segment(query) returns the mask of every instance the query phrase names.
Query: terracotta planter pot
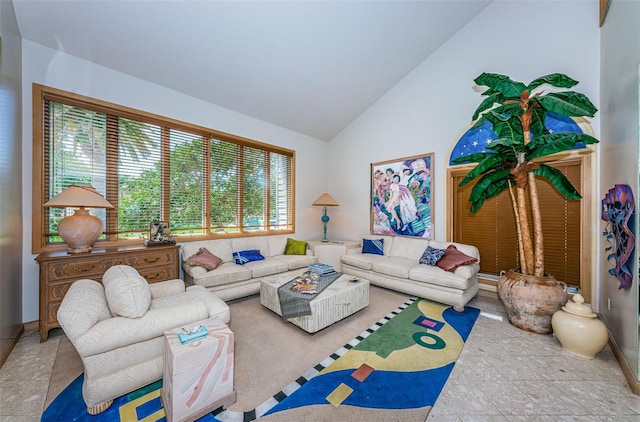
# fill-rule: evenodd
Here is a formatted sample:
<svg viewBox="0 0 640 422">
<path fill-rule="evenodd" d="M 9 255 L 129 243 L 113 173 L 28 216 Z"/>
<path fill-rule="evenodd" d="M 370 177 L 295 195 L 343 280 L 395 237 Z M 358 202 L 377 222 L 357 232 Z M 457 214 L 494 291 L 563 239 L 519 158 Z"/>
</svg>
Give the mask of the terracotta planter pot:
<svg viewBox="0 0 640 422">
<path fill-rule="evenodd" d="M 498 283 L 498 293 L 505 307 L 510 322 L 517 327 L 527 331 L 544 334 L 552 333 L 551 316 L 567 302 L 567 287 L 566 283 L 558 281 L 552 276 L 537 277 L 520 273 L 510 270 L 502 273 Z"/>
</svg>

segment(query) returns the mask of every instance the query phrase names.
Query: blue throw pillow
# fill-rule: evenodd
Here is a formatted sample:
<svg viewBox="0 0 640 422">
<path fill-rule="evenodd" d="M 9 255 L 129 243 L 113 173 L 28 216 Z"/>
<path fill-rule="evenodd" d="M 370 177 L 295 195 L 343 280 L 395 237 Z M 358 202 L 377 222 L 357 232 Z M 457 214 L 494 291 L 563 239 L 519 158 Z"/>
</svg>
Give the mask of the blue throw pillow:
<svg viewBox="0 0 640 422">
<path fill-rule="evenodd" d="M 444 256 L 446 250 L 442 249 L 433 248 L 429 245 L 424 252 L 419 262 L 422 264 L 426 264 L 431 266 L 435 266 L 440 259 Z"/>
<path fill-rule="evenodd" d="M 383 250 L 383 245 L 384 239 L 363 239 L 362 248 L 362 253 L 384 255 Z"/>
<path fill-rule="evenodd" d="M 249 262 L 262 260 L 266 259 L 261 255 L 259 250 L 246 250 L 244 251 L 233 252 L 233 256 L 236 264 L 243 265 Z"/>
</svg>

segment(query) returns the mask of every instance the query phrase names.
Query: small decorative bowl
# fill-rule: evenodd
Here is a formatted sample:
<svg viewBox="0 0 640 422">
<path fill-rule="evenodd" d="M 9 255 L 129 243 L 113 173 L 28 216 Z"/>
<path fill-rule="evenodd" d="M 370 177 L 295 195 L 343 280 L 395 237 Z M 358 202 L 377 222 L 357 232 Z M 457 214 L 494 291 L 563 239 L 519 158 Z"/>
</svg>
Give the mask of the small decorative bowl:
<svg viewBox="0 0 640 422">
<path fill-rule="evenodd" d="M 359 281 L 360 280 L 356 277 L 351 277 L 350 280 L 351 282 L 355 282 L 354 283 Z"/>
</svg>

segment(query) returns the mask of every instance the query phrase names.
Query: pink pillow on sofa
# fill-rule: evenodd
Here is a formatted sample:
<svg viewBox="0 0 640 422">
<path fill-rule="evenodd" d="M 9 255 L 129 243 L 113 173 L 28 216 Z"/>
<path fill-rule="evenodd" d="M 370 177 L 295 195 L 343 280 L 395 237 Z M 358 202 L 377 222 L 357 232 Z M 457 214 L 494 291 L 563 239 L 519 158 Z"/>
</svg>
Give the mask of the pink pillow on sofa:
<svg viewBox="0 0 640 422">
<path fill-rule="evenodd" d="M 199 266 L 211 271 L 215 269 L 220 266 L 223 262 L 223 260 L 210 252 L 206 248 L 202 247 L 193 255 L 186 260 L 186 263 L 193 266 Z"/>
<path fill-rule="evenodd" d="M 477 262 L 479 260 L 477 258 L 469 256 L 461 252 L 453 245 L 449 245 L 446 249 L 444 254 L 435 265 L 446 271 L 452 272 L 460 266 L 472 264 Z"/>
</svg>

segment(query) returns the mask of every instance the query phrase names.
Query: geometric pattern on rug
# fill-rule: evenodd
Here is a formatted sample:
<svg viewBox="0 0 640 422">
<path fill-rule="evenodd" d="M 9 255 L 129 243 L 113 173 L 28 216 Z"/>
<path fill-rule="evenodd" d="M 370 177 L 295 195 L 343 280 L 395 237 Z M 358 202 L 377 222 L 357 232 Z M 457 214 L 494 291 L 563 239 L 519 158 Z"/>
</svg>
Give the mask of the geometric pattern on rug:
<svg viewBox="0 0 640 422">
<path fill-rule="evenodd" d="M 219 409 L 200 418 L 198 422 L 212 421 L 233 422 L 254 420 L 262 416 L 309 405 L 349 406 L 385 409 L 405 409 L 433 406 L 446 381 L 479 314 L 479 310 L 466 306 L 463 312 L 456 312 L 449 306 L 414 297 L 384 317 L 253 410 L 242 412 Z M 164 412 L 159 395 L 162 384 L 161 380 L 115 400 L 111 407 L 99 415 L 91 416 L 87 414 L 81 394 L 83 375 L 80 375 L 56 397 L 43 414 L 41 421 L 95 421 L 165 421 Z"/>
<path fill-rule="evenodd" d="M 381 319 L 322 361 L 306 372 L 300 377 L 264 402 L 255 409 L 247 412 L 239 412 L 221 409 L 214 411 L 213 415 L 222 422 L 251 421 L 265 415 L 280 404 L 341 357 L 392 319 L 417 300 L 417 298 L 413 297 Z"/>
<path fill-rule="evenodd" d="M 452 307 L 421 299 L 416 299 L 402 310 L 389 316 L 386 322 L 376 324 L 362 336 L 361 340 L 354 345 L 280 402 L 263 414 L 268 415 L 303 406 L 329 404 L 335 407 L 344 405 L 374 409 L 416 409 L 434 405 L 456 362 L 479 314 L 479 310 L 466 306 L 463 312 L 456 312 Z"/>
</svg>

